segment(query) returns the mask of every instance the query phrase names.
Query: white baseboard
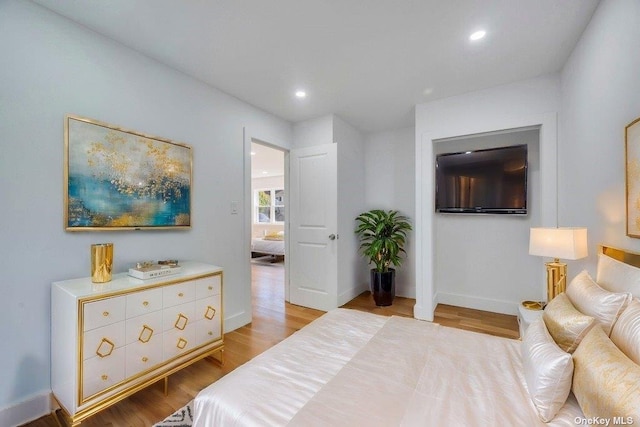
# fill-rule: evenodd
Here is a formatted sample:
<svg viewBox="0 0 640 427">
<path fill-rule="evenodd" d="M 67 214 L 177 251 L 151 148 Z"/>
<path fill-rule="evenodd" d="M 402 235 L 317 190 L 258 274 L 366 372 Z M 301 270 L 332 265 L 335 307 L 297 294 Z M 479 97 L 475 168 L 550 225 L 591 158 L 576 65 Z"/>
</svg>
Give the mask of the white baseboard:
<svg viewBox="0 0 640 427">
<path fill-rule="evenodd" d="M 361 294 L 368 289 L 365 284 L 361 286 L 349 289 L 338 296 L 338 306 L 341 306 L 345 304 Z"/>
<path fill-rule="evenodd" d="M 17 426 L 37 419 L 50 413 L 51 411 L 51 393 L 48 391 L 28 398 L 22 402 L 2 409 L 0 409 L 0 426 Z"/>
<path fill-rule="evenodd" d="M 251 313 L 249 312 L 243 311 L 238 313 L 237 313 L 225 318 L 224 321 L 224 333 L 227 333 L 239 328 L 248 324 L 252 322 Z"/>
<path fill-rule="evenodd" d="M 439 303 L 456 306 L 469 308 L 497 313 L 513 315 L 517 315 L 519 302 L 515 302 L 495 299 L 484 298 L 475 296 L 438 292 L 435 298 L 435 304 Z"/>
</svg>

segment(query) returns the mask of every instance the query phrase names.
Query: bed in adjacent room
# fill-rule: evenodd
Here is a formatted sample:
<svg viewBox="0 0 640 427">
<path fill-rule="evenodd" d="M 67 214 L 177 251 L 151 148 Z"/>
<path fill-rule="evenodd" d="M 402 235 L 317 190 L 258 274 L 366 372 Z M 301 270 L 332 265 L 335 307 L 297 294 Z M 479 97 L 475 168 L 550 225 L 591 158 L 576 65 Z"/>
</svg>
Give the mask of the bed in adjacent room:
<svg viewBox="0 0 640 427">
<path fill-rule="evenodd" d="M 640 270 L 601 253 L 599 260 L 597 280 L 592 280 L 585 271 L 570 283 L 566 294 L 550 302 L 542 318 L 532 324 L 522 341 L 475 333 L 408 318 L 388 317 L 345 309 L 333 310 L 200 392 L 195 400 L 194 425 L 199 426 L 328 426 L 379 425 L 383 426 L 448 425 L 482 426 L 493 425 L 531 426 L 570 426 L 594 416 L 633 417 L 634 422 L 640 422 Z M 607 365 L 607 376 L 600 368 Z"/>
<path fill-rule="evenodd" d="M 285 254 L 284 232 L 278 232 L 277 233 L 267 234 L 265 236 L 258 238 L 253 238 L 251 242 L 251 250 L 252 258 L 254 257 L 270 255 L 274 257 L 283 257 Z"/>
</svg>

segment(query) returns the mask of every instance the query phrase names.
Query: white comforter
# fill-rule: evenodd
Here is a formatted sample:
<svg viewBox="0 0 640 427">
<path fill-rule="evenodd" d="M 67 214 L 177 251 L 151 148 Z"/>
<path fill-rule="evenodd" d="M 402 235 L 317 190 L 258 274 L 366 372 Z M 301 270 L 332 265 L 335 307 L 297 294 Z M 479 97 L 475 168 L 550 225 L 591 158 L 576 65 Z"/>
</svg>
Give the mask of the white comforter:
<svg viewBox="0 0 640 427">
<path fill-rule="evenodd" d="M 379 426 L 560 426 L 575 425 L 575 417 L 582 417 L 582 413 L 572 395 L 552 423 L 544 424 L 539 420 L 526 390 L 520 354 L 520 342 L 441 326 L 432 323 L 397 317 L 386 317 L 344 309 L 337 309 L 326 314 L 290 337 L 200 392 L 195 400 L 194 426 Z"/>
<path fill-rule="evenodd" d="M 266 240 L 262 238 L 253 238 L 251 244 L 251 251 L 254 252 L 275 255 L 285 255 L 284 240 Z"/>
</svg>

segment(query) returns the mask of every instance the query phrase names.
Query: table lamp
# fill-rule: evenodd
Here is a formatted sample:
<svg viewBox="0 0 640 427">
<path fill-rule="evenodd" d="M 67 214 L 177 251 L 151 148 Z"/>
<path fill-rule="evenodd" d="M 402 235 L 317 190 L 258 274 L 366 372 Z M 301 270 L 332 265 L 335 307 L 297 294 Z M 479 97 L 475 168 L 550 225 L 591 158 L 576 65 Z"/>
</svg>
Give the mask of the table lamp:
<svg viewBox="0 0 640 427">
<path fill-rule="evenodd" d="M 584 258 L 588 255 L 587 238 L 587 228 L 568 227 L 548 228 L 530 228 L 530 237 L 529 254 L 538 256 L 555 258 L 554 260 L 545 264 L 547 271 L 547 301 L 551 301 L 555 296 L 565 291 L 566 287 L 567 267 L 566 263 L 560 262 L 560 258 L 564 259 L 573 260 Z"/>
</svg>

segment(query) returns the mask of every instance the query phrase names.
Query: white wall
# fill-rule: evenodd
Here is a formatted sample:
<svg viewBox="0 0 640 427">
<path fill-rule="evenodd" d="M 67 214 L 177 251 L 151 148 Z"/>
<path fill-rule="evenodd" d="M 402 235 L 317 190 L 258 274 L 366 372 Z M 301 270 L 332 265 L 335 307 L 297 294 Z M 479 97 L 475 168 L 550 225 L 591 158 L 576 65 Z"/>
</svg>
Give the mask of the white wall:
<svg viewBox="0 0 640 427">
<path fill-rule="evenodd" d="M 416 258 L 416 275 L 417 279 L 415 317 L 432 320 L 435 306 L 435 292 L 439 285 L 435 280 L 435 271 L 438 267 L 434 243 L 436 235 L 434 224 L 434 140 L 530 126 L 540 126 L 540 225 L 555 226 L 557 214 L 557 181 L 556 176 L 557 130 L 557 113 L 559 106 L 559 76 L 552 75 L 423 104 L 416 106 Z M 501 263 L 511 263 L 523 257 L 528 257 L 528 247 L 520 242 L 507 243 L 499 249 L 500 257 L 494 249 L 472 254 L 468 253 L 450 254 L 460 259 L 459 269 L 470 269 L 466 277 L 470 277 L 475 263 L 489 262 L 499 268 Z M 474 298 L 466 298 L 466 307 L 516 314 L 518 301 Z M 543 297 L 543 259 L 539 263 L 539 269 L 521 272 L 521 276 L 540 281 L 540 297 Z M 475 237 L 481 239 L 490 232 L 479 231 Z M 494 283 L 483 283 L 482 286 L 492 289 Z M 497 290 L 491 294 L 499 294 Z"/>
<path fill-rule="evenodd" d="M 569 263 L 569 276 L 574 275 L 586 267 L 593 275 L 595 271 L 597 245 L 602 243 L 639 252 L 640 240 L 626 237 L 624 127 L 640 115 L 640 3 L 636 0 L 602 0 L 589 25 L 564 68 L 561 75 L 562 108 L 560 132 L 561 140 L 559 156 L 559 214 L 561 223 L 588 227 L 589 259 Z"/>
<path fill-rule="evenodd" d="M 415 223 L 415 131 L 413 127 L 397 130 L 377 133 L 368 135 L 364 143 L 365 155 L 366 210 L 373 209 L 397 210 L 408 217 L 411 223 Z M 416 294 L 415 263 L 416 258 L 414 233 L 410 232 L 405 246 L 406 256 L 401 267 L 397 269 L 396 278 L 396 295 L 414 299 Z"/>
<path fill-rule="evenodd" d="M 325 116 L 296 123 L 293 127 L 293 133 L 292 142 L 293 148 L 301 148 L 331 143 L 334 142 L 333 127 L 334 114 L 330 114 Z"/>
<path fill-rule="evenodd" d="M 528 145 L 527 215 L 436 214 L 434 220 L 435 276 L 436 302 L 457 306 L 480 306 L 495 312 L 509 312 L 513 302 L 541 299 L 540 258 L 527 255 L 530 228 L 540 224 L 540 206 L 539 129 L 530 129 L 501 133 L 467 137 L 459 139 L 439 141 L 434 145 L 434 155 L 523 144 Z"/>
<path fill-rule="evenodd" d="M 338 256 L 338 306 L 346 303 L 367 289 L 368 277 L 363 258 L 358 252 L 359 241 L 354 231 L 356 223 L 355 218 L 362 212 L 365 205 L 365 178 L 364 139 L 362 135 L 357 129 L 338 117 L 334 115 L 333 126 L 333 139 L 337 143 L 338 161 L 338 233 L 339 237 Z"/>
<path fill-rule="evenodd" d="M 3 149 L 0 158 L 0 198 L 3 206 L 0 224 L 0 257 L 3 270 L 0 337 L 4 349 L 0 354 L 0 425 L 13 425 L 41 415 L 48 406 L 50 345 L 50 285 L 53 281 L 89 275 L 90 266 L 89 249 L 92 243 L 108 241 L 115 244 L 115 272 L 125 271 L 135 260 L 168 258 L 190 259 L 214 263 L 224 267 L 226 330 L 233 329 L 250 318 L 250 270 L 242 235 L 246 232 L 244 186 L 243 127 L 247 126 L 255 137 L 288 148 L 292 137 L 291 124 L 266 113 L 75 24 L 30 2 L 0 1 L 0 143 Z M 193 145 L 194 174 L 192 215 L 193 227 L 190 231 L 84 232 L 69 233 L 63 230 L 63 118 L 68 112 Z M 231 216 L 230 202 L 240 201 L 240 214 Z"/>
</svg>

